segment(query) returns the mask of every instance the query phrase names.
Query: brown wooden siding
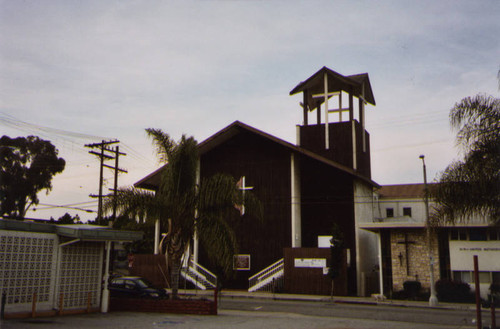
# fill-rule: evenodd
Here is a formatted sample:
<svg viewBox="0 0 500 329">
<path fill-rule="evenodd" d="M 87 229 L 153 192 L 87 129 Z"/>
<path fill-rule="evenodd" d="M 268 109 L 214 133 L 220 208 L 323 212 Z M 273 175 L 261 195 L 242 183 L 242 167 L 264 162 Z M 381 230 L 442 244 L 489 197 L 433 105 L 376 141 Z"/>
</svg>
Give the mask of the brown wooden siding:
<svg viewBox="0 0 500 329">
<path fill-rule="evenodd" d="M 208 177 L 216 173 L 227 173 L 238 179 L 242 176 L 246 176 L 246 185 L 254 187 L 253 192 L 262 203 L 264 210 L 263 223 L 248 215 L 240 217 L 239 213 L 235 210 L 231 223 L 235 230 L 240 247 L 240 254 L 251 254 L 251 271 L 235 271 L 235 278 L 228 280 L 222 284 L 236 288 L 247 289 L 249 277 L 283 257 L 283 247 L 291 245 L 290 208 L 290 151 L 285 148 L 262 137 L 248 132 L 242 132 L 209 152 L 201 156 L 201 177 Z M 216 270 L 204 254 L 201 246 L 199 263 L 212 269 Z"/>
<path fill-rule="evenodd" d="M 325 124 L 315 125 L 300 126 L 300 139 L 301 147 L 307 149 L 350 168 L 353 168 L 352 143 L 352 124 L 349 120 L 348 122 L 329 123 L 329 149 L 325 150 Z M 362 128 L 359 122 L 355 121 L 357 156 L 357 171 L 366 177 L 371 179 L 370 154 L 370 136 L 365 129 L 366 137 L 366 151 L 363 153 L 362 142 Z"/>
<path fill-rule="evenodd" d="M 284 285 L 285 292 L 289 293 L 304 294 L 330 295 L 332 285 L 331 278 L 327 275 L 323 274 L 323 268 L 295 268 L 295 258 L 325 258 L 327 261 L 327 266 L 330 266 L 330 248 L 285 248 L 284 253 L 284 276 L 285 280 Z M 334 296 L 343 296 L 347 295 L 347 275 L 345 257 L 344 253 L 343 267 L 340 270 L 340 275 L 334 280 Z"/>
<path fill-rule="evenodd" d="M 345 247 L 350 249 L 351 257 L 349 272 L 349 293 L 355 293 L 356 289 L 356 279 L 355 266 L 356 252 L 354 218 L 353 177 L 345 172 L 331 168 L 320 162 L 309 159 L 302 159 L 301 164 L 302 219 L 302 247 L 318 247 L 317 240 L 319 235 L 332 235 L 333 223 L 337 224 L 339 229 L 343 232 Z"/>
<path fill-rule="evenodd" d="M 129 268 L 130 275 L 143 277 L 149 280 L 155 286 L 160 288 L 164 288 L 169 287 L 167 280 L 170 280 L 167 273 L 165 255 L 141 254 L 133 254 L 134 260 L 131 268 Z"/>
</svg>

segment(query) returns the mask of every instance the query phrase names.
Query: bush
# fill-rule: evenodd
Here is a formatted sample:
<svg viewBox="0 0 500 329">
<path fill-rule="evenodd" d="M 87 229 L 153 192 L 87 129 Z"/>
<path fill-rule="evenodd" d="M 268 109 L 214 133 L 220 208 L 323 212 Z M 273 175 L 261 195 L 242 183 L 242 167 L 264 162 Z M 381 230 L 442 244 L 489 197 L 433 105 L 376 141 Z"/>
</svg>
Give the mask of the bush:
<svg viewBox="0 0 500 329">
<path fill-rule="evenodd" d="M 403 284 L 404 291 L 407 296 L 411 298 L 415 298 L 418 296 L 421 289 L 421 283 L 418 281 L 405 281 Z"/>
<path fill-rule="evenodd" d="M 436 288 L 437 296 L 439 301 L 448 302 L 460 302 L 465 303 L 474 302 L 474 296 L 468 283 L 458 281 L 454 281 L 446 279 L 436 281 Z"/>
</svg>

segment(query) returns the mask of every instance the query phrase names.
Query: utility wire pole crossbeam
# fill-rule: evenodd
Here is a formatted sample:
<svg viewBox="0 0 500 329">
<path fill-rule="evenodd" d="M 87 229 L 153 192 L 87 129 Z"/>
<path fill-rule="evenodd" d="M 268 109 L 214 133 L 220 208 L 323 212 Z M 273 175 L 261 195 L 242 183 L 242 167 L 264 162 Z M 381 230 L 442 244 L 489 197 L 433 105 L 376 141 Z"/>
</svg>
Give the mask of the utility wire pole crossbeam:
<svg viewBox="0 0 500 329">
<path fill-rule="evenodd" d="M 114 178 L 114 185 L 113 194 L 115 202 L 113 208 L 113 221 L 116 219 L 116 204 L 118 173 L 120 172 L 127 173 L 127 171 L 118 167 L 118 159 L 120 155 L 127 155 L 119 151 L 119 145 L 114 148 L 108 148 L 107 146 L 118 143 L 120 142 L 118 140 L 104 141 L 104 140 L 100 143 L 86 144 L 85 147 L 93 148 L 98 148 L 100 152 L 97 152 L 92 150 L 88 153 L 98 156 L 100 160 L 99 195 L 90 195 L 90 197 L 98 197 L 98 213 L 97 218 L 99 223 L 102 219 L 103 215 L 103 197 L 104 197 L 102 189 L 103 187 L 103 171 L 104 167 L 111 169 L 115 171 Z M 105 160 L 115 160 L 114 166 L 110 165 L 104 163 Z M 113 222 L 110 222 L 111 226 Z"/>
</svg>

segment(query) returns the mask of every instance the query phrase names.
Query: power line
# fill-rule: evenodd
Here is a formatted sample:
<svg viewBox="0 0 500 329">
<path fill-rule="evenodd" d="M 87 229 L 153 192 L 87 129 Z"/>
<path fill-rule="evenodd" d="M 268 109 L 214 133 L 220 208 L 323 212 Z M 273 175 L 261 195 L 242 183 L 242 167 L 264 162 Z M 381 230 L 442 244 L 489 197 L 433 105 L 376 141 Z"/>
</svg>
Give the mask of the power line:
<svg viewBox="0 0 500 329">
<path fill-rule="evenodd" d="M 31 135 L 38 135 L 54 139 L 54 135 L 58 139 L 60 139 L 64 142 L 73 145 L 72 151 L 73 150 L 86 153 L 81 147 L 81 140 L 90 141 L 112 140 L 112 138 L 75 132 L 26 122 L 4 112 L 0 110 L 0 124 L 22 131 L 26 132 Z M 126 144 L 122 143 L 123 148 L 135 159 L 149 166 L 153 161 Z"/>
<path fill-rule="evenodd" d="M 0 123 L 11 127 L 30 132 L 38 131 L 44 134 L 51 134 L 60 136 L 76 138 L 76 139 L 95 140 L 110 139 L 107 137 L 97 136 L 93 135 L 75 132 L 65 130 L 26 122 L 19 119 L 2 111 L 0 114 L 3 114 L 0 117 Z"/>
<path fill-rule="evenodd" d="M 44 204 L 40 203 L 39 205 L 46 206 L 42 208 L 33 208 L 33 211 L 46 210 L 57 208 L 73 209 L 75 210 L 84 211 L 88 213 L 93 213 L 97 212 L 96 210 L 88 209 L 82 208 L 84 207 L 79 207 L 68 205 L 62 205 Z"/>
</svg>

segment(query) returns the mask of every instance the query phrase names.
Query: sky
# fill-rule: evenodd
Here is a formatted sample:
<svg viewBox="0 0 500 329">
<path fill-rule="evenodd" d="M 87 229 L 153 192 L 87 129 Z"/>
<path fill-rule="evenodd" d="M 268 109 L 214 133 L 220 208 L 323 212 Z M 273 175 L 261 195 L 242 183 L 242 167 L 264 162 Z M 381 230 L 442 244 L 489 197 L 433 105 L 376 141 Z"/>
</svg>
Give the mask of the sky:
<svg viewBox="0 0 500 329">
<path fill-rule="evenodd" d="M 296 124 L 302 124 L 301 95 L 288 95 L 292 89 L 324 66 L 344 75 L 368 73 L 377 104 L 366 108 L 366 128 L 371 135 L 372 179 L 380 184 L 422 183 L 423 179 L 421 154 L 425 154 L 428 180 L 433 181 L 448 164 L 460 157 L 448 119 L 449 110 L 462 98 L 482 93 L 499 97 L 497 74 L 500 68 L 500 3 L 496 0 L 463 1 L 459 0 L 421 1 L 229 1 L 91 1 L 0 1 L 0 134 L 12 137 L 34 135 L 51 141 L 66 161 L 65 172 L 54 177 L 50 194 L 39 193 L 40 203 L 28 216 L 39 218 L 58 218 L 67 212 L 84 220 L 95 218 L 95 214 L 71 208 L 96 210 L 97 201 L 88 195 L 98 193 L 99 162 L 84 145 L 111 139 L 120 140 L 120 167 L 129 171 L 119 176 L 118 186 L 129 186 L 159 167 L 153 147 L 145 132 L 145 128 L 160 128 L 177 140 L 185 133 L 201 141 L 237 120 L 295 144 Z M 105 189 L 113 187 L 113 172 L 105 170 Z"/>
</svg>

